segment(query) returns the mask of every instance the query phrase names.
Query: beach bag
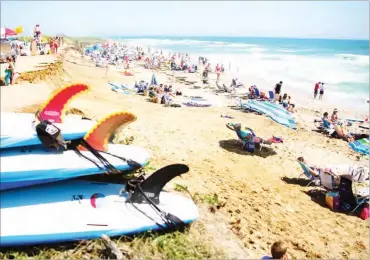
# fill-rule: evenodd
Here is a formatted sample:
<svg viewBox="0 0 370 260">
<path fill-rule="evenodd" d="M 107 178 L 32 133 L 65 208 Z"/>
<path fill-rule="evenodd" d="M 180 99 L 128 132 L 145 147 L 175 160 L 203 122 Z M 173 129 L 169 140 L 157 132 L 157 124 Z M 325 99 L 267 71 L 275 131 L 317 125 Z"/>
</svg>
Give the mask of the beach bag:
<svg viewBox="0 0 370 260">
<path fill-rule="evenodd" d="M 242 145 L 243 150 L 248 152 L 252 153 L 254 152 L 256 147 L 255 146 L 254 142 L 253 141 L 251 142 L 245 142 L 243 146 Z"/>
<path fill-rule="evenodd" d="M 339 186 L 339 199 L 340 197 L 339 206 L 340 210 L 344 212 L 348 212 L 350 211 L 356 206 L 357 202 L 352 190 L 352 181 L 345 178 L 341 178 Z"/>
<path fill-rule="evenodd" d="M 332 210 L 339 210 L 339 192 L 327 192 L 325 198 L 326 205 Z"/>
<path fill-rule="evenodd" d="M 365 220 L 369 218 L 369 204 L 365 203 L 363 209 L 361 210 L 360 217 L 361 219 Z"/>
</svg>

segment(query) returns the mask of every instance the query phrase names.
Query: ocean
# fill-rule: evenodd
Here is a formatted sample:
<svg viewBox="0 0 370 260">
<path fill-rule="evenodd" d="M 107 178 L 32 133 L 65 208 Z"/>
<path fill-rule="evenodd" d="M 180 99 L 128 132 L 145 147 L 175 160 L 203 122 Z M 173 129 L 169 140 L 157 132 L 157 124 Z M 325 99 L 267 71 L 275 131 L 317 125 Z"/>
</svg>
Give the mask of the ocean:
<svg viewBox="0 0 370 260">
<path fill-rule="evenodd" d="M 300 91 L 307 92 L 312 92 L 315 83 L 320 81 L 326 83 L 326 95 L 331 96 L 330 100 L 342 100 L 350 103 L 354 101 L 363 104 L 369 99 L 369 40 L 304 39 L 282 38 L 223 37 L 172 37 L 163 36 L 159 37 L 118 37 L 121 39 L 155 48 L 173 52 L 185 52 L 193 57 L 202 56 L 208 57 L 213 68 L 218 63 L 223 64 L 226 70 L 230 69 L 232 73 L 242 74 L 241 78 L 254 77 L 270 83 L 282 80 L 286 84 Z M 248 85 L 254 83 L 248 81 Z"/>
</svg>

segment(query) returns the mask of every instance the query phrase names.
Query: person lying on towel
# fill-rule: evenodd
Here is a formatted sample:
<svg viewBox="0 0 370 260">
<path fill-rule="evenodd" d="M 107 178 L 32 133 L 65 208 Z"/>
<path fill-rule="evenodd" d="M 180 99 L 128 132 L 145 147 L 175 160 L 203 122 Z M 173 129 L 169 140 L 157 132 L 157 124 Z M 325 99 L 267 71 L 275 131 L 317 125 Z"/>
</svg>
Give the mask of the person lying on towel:
<svg viewBox="0 0 370 260">
<path fill-rule="evenodd" d="M 257 137 L 253 130 L 249 128 L 245 128 L 245 131 L 241 130 L 241 124 L 236 124 L 228 123 L 226 126 L 231 130 L 235 131 L 240 140 L 244 143 L 242 148 L 246 151 L 250 152 L 254 152 L 256 147 L 260 147 L 261 144 L 267 144 L 269 145 L 273 143 L 283 143 L 283 139 L 282 138 L 274 137 L 274 136 L 268 139 L 264 139 L 260 137 Z"/>
</svg>

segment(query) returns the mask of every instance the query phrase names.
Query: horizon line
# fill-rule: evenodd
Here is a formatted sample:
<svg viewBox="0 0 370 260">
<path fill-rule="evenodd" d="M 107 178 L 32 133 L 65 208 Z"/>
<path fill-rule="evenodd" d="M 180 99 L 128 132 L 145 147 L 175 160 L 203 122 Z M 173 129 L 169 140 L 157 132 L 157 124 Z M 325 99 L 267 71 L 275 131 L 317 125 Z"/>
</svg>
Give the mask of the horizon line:
<svg viewBox="0 0 370 260">
<path fill-rule="evenodd" d="M 98 35 L 86 36 L 80 35 L 82 36 L 68 36 L 71 37 L 82 37 L 103 38 L 125 37 L 138 37 L 142 38 L 161 37 L 184 37 L 182 38 L 191 37 L 199 37 L 210 38 L 214 37 L 223 38 L 221 37 L 230 38 L 258 38 L 285 39 L 292 39 L 313 40 L 343 40 L 364 41 L 370 41 L 370 39 L 368 38 L 331 38 L 311 37 L 313 38 L 307 37 L 303 37 L 281 36 L 240 36 L 235 36 L 217 35 L 204 35 L 206 36 L 198 35 L 157 35 L 159 34 L 153 35 L 144 35 L 146 34 L 140 35 L 134 35 L 130 34 L 126 35 L 105 35 L 103 34 L 99 36 Z"/>
</svg>

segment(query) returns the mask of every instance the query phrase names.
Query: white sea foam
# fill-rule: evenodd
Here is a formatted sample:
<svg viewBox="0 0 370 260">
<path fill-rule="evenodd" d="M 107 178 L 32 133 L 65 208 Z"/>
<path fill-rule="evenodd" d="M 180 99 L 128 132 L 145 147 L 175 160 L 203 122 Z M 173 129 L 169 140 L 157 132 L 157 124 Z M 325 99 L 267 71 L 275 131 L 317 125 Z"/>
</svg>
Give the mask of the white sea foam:
<svg viewBox="0 0 370 260">
<path fill-rule="evenodd" d="M 170 45 L 189 45 L 189 50 L 185 49 L 182 51 L 191 53 L 191 51 L 196 45 L 205 52 L 200 55 L 209 57 L 212 67 L 217 63 L 224 64 L 226 71 L 230 66 L 232 74 L 236 74 L 243 80 L 246 85 L 255 84 L 250 79 L 255 79 L 259 82 L 264 82 L 265 87 L 273 87 L 276 82 L 283 80 L 285 86 L 289 86 L 293 89 L 300 93 L 312 94 L 314 84 L 319 81 L 326 83 L 326 93 L 330 93 L 327 97 L 328 101 L 338 102 L 338 99 L 350 103 L 363 105 L 364 94 L 370 90 L 363 89 L 361 90 L 355 89 L 356 84 L 363 86 L 367 86 L 369 82 L 369 56 L 363 55 L 346 54 L 346 53 L 327 56 L 294 55 L 293 53 L 314 51 L 310 49 L 296 50 L 290 50 L 278 49 L 278 53 L 269 53 L 269 50 L 258 45 L 238 43 L 216 42 L 192 40 L 148 39 L 140 39 L 133 42 L 152 46 L 156 48 L 166 47 L 165 49 L 171 50 Z M 346 89 L 341 89 L 341 85 L 353 86 L 353 92 Z M 197 60 L 195 52 L 191 60 Z"/>
</svg>

